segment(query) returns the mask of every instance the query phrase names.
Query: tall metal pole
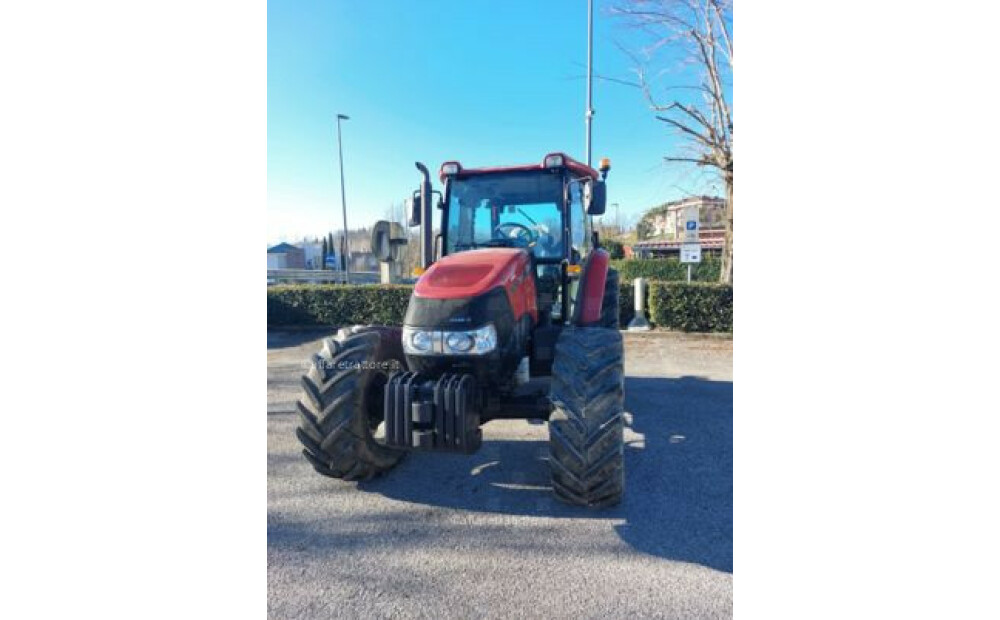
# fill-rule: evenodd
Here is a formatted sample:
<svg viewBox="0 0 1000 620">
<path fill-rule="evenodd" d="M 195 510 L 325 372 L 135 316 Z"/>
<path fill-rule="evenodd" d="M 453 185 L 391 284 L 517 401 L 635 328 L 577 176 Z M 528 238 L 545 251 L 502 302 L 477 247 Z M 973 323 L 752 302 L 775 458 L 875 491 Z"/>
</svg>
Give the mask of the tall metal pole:
<svg viewBox="0 0 1000 620">
<path fill-rule="evenodd" d="M 593 112 L 592 97 L 593 92 L 592 88 L 593 34 L 593 0 L 588 0 L 588 35 L 587 52 L 588 56 L 587 65 L 587 101 L 585 118 L 586 122 L 586 162 L 589 167 L 592 163 L 591 133 Z"/>
<path fill-rule="evenodd" d="M 341 183 L 343 219 L 343 235 L 342 262 L 345 280 L 345 283 L 349 283 L 349 275 L 350 271 L 348 258 L 349 248 L 347 221 L 346 210 L 346 195 L 345 191 L 343 161 L 341 131 L 341 120 L 349 120 L 348 116 L 339 113 L 337 117 L 338 141 L 338 149 Z"/>
</svg>

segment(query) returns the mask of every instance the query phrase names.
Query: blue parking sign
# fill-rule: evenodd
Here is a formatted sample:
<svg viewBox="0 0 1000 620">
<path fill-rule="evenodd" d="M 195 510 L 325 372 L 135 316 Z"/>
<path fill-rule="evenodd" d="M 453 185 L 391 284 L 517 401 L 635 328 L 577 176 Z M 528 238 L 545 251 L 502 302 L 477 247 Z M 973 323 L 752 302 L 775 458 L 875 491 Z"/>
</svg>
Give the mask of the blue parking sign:
<svg viewBox="0 0 1000 620">
<path fill-rule="evenodd" d="M 686 229 L 689 230 L 695 230 L 697 227 L 697 222 L 693 220 L 688 220 L 686 223 Z"/>
</svg>

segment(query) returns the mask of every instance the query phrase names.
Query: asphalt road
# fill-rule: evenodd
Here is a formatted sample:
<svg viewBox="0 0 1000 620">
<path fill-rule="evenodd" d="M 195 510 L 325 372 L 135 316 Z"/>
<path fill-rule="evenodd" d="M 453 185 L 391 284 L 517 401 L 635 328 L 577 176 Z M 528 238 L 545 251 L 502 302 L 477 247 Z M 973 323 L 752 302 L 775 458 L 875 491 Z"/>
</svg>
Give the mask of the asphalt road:
<svg viewBox="0 0 1000 620">
<path fill-rule="evenodd" d="M 475 455 L 412 454 L 386 476 L 366 483 L 350 483 L 318 476 L 301 456 L 295 434 L 299 374 L 322 333 L 268 333 L 268 610 L 271 618 L 728 618 L 732 617 L 732 341 L 723 339 L 665 334 L 626 336 L 626 495 L 622 504 L 610 510 L 592 511 L 566 506 L 552 499 L 548 485 L 547 426 L 520 421 L 495 421 L 485 425 L 483 448 Z"/>
</svg>

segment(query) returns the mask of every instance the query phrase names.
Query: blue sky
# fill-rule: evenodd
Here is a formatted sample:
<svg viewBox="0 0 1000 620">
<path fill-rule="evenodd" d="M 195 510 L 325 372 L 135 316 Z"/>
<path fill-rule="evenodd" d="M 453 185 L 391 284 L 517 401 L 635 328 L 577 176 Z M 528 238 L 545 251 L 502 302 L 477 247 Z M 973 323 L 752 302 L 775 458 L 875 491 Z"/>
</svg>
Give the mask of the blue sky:
<svg viewBox="0 0 1000 620">
<path fill-rule="evenodd" d="M 335 116 L 339 111 L 352 117 L 342 125 L 349 227 L 369 226 L 410 194 L 420 180 L 412 162 L 423 161 L 434 172 L 443 160 L 457 159 L 467 166 L 500 165 L 540 161 L 546 152 L 561 150 L 583 161 L 585 128 L 586 0 L 488 2 L 484 0 L 403 2 L 399 1 L 367 2 L 338 0 L 331 2 L 268 2 L 268 243 L 319 235 L 342 228 Z M 593 156 L 595 163 L 604 155 L 612 159 L 608 204 L 619 203 L 623 217 L 692 192 L 714 192 L 712 176 L 687 166 L 662 163 L 662 156 L 677 149 L 678 138 L 652 115 L 639 89 L 596 79 L 594 94 Z M 646 42 L 607 13 L 608 2 L 595 1 L 595 73 L 630 80 L 631 61 L 615 46 L 616 41 L 634 50 Z M 679 69 L 662 83 L 691 83 Z"/>
</svg>

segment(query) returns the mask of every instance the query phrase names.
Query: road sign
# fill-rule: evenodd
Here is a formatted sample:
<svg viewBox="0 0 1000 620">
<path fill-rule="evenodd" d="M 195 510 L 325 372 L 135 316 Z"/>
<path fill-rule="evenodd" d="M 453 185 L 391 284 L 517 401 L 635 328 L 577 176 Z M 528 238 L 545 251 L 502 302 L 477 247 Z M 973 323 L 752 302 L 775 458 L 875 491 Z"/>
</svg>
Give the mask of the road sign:
<svg viewBox="0 0 1000 620">
<path fill-rule="evenodd" d="M 680 263 L 701 263 L 701 246 L 697 243 L 685 243 L 681 245 L 680 254 Z"/>
<path fill-rule="evenodd" d="M 684 224 L 683 241 L 686 243 L 699 243 L 699 231 L 700 227 L 699 216 L 699 206 L 689 206 L 684 208 L 684 214 L 683 218 Z"/>
</svg>

